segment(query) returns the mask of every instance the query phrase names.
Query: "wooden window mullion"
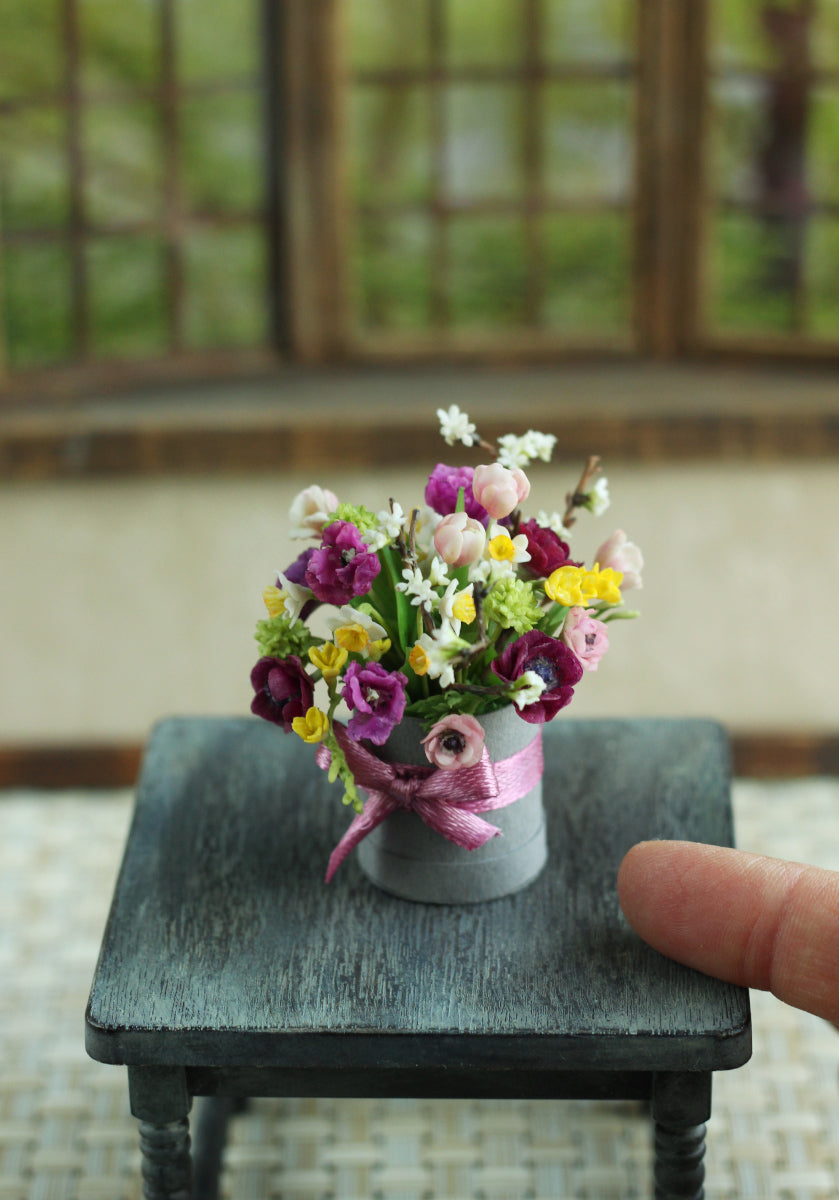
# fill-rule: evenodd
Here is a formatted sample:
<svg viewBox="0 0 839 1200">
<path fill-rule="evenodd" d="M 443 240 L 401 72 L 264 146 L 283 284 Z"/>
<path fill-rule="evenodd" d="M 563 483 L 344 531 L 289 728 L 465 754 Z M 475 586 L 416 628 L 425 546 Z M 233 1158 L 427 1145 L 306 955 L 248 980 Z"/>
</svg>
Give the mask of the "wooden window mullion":
<svg viewBox="0 0 839 1200">
<path fill-rule="evenodd" d="M 430 315 L 432 327 L 448 329 L 451 323 L 449 276 L 449 206 L 446 199 L 447 165 L 447 96 L 444 80 L 446 76 L 446 0 L 428 0 L 431 127 L 431 260 Z"/>
<path fill-rule="evenodd" d="M 180 131 L 176 53 L 175 13 L 173 0 L 160 0 L 160 95 L 163 147 L 163 220 L 165 241 L 166 287 L 171 349 L 177 352 L 184 347 L 184 280 L 181 238 L 182 230 L 180 184 Z"/>
<path fill-rule="evenodd" d="M 542 0 L 526 0 L 524 16 L 525 20 L 524 152 L 523 159 L 525 194 L 525 233 L 528 261 L 527 294 L 525 298 L 525 309 L 528 323 L 535 327 L 541 324 L 544 289 L 544 263 L 541 209 L 544 188 L 543 175 L 544 100 L 543 96 L 541 50 L 542 36 Z"/>
<path fill-rule="evenodd" d="M 82 100 L 80 82 L 79 0 L 65 0 L 63 12 L 63 31 L 65 51 L 65 82 L 67 125 L 67 153 L 69 196 L 69 229 L 71 276 L 71 305 L 73 328 L 74 355 L 78 360 L 87 357 L 89 346 L 89 300 L 85 237 L 86 227 L 84 192 L 84 161 L 82 143 Z"/>
</svg>

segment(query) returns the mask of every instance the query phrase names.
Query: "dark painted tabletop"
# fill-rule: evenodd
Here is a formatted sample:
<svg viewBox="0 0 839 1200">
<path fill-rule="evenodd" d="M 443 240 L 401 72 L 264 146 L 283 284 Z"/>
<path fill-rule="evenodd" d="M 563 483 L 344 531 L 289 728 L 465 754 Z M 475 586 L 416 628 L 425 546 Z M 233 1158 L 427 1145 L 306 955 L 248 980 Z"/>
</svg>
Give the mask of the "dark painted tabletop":
<svg viewBox="0 0 839 1200">
<path fill-rule="evenodd" d="M 351 856 L 328 886 L 322 882 L 329 853 L 352 817 L 315 765 L 312 748 L 264 721 L 247 718 L 172 718 L 155 727 L 147 749 L 135 814 L 91 992 L 87 1024 L 87 1050 L 102 1062 L 198 1065 L 333 1065 L 347 1055 L 379 1065 L 422 1044 L 425 1062 L 466 1044 L 486 1060 L 543 1063 L 548 1053 L 559 1066 L 618 1069 L 635 1063 L 641 1047 L 656 1070 L 709 1070 L 740 1065 L 750 1054 L 748 993 L 671 963 L 641 943 L 620 915 L 614 884 L 624 852 L 639 839 L 676 837 L 731 844 L 728 741 L 715 723 L 694 720 L 554 721 L 545 730 L 549 865 L 535 883 L 518 895 L 474 906 L 425 906 L 389 897 L 368 883 Z"/>
</svg>

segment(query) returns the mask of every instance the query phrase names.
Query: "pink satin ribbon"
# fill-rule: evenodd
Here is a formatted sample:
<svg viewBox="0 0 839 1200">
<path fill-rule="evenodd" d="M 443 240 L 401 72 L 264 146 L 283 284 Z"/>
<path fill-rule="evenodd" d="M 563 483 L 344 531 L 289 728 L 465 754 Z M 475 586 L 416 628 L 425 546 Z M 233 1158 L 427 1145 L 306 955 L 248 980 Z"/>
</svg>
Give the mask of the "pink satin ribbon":
<svg viewBox="0 0 839 1200">
<path fill-rule="evenodd" d="M 543 771 L 541 731 L 526 747 L 506 759 L 492 763 L 485 746 L 481 761 L 474 766 L 453 771 L 384 762 L 349 737 L 344 726 L 335 722 L 334 732 L 358 786 L 367 790 L 368 798 L 361 813 L 357 814 L 330 856 L 326 877 L 327 883 L 350 852 L 391 813 L 398 809 L 414 812 L 431 828 L 459 846 L 469 850 L 477 848 L 502 831 L 475 814 L 505 807 L 523 797 L 538 783 Z M 322 744 L 316 752 L 316 765 L 325 770 L 330 767 L 331 754 Z"/>
</svg>

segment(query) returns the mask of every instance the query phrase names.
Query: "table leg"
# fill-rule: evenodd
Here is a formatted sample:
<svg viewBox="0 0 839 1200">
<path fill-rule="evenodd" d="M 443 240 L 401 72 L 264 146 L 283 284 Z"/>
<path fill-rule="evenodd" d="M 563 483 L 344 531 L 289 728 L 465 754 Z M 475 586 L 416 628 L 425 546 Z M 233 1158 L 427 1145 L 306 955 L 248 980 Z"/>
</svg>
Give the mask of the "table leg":
<svg viewBox="0 0 839 1200">
<path fill-rule="evenodd" d="M 131 1112 L 138 1118 L 142 1159 L 143 1193 L 145 1200 L 189 1200 L 192 1194 L 189 1125 L 188 1117 L 191 1101 L 186 1085 L 185 1071 L 181 1068 L 155 1067 L 128 1067 Z"/>
<path fill-rule="evenodd" d="M 711 1100 L 711 1074 L 703 1072 L 663 1072 L 654 1074 L 652 1108 L 655 1131 L 655 1152 L 654 1175 L 656 1200 L 701 1200 L 704 1196 L 704 1164 L 706 1121 L 710 1116 Z"/>
</svg>

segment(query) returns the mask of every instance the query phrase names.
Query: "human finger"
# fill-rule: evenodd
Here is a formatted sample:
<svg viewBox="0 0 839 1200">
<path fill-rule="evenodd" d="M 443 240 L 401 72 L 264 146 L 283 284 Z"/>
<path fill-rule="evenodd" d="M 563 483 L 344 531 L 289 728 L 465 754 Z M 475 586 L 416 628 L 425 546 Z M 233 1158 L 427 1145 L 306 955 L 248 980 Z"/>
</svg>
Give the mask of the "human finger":
<svg viewBox="0 0 839 1200">
<path fill-rule="evenodd" d="M 631 926 L 648 943 L 667 956 L 710 975 L 743 986 L 772 991 L 780 1000 L 839 1023 L 839 873 L 720 847 L 677 841 L 654 841 L 637 844 L 625 856 L 618 875 L 618 899 Z"/>
</svg>

